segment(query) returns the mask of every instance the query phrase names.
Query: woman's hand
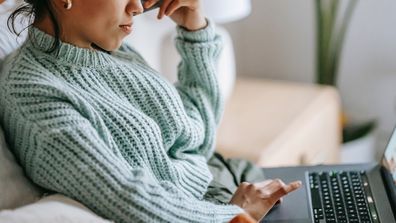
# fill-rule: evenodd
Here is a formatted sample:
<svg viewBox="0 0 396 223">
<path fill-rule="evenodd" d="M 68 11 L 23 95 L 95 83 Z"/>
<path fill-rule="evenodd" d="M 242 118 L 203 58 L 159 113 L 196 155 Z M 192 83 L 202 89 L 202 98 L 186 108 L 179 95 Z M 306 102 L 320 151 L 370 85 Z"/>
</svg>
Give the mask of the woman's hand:
<svg viewBox="0 0 396 223">
<path fill-rule="evenodd" d="M 201 4 L 201 0 L 164 0 L 161 6 L 158 14 L 158 18 L 161 19 L 165 16 L 169 16 L 176 24 L 185 28 L 188 30 L 193 31 L 201 29 L 207 26 L 207 22 L 203 13 Z M 160 0 L 147 0 L 143 6 L 145 8 L 149 8 L 157 3 Z"/>
<path fill-rule="evenodd" d="M 274 205 L 284 196 L 293 191 L 297 189 L 301 186 L 301 181 L 296 181 L 286 185 L 285 183 L 278 179 L 273 180 L 268 180 L 258 183 L 251 184 L 251 183 L 244 182 L 239 186 L 237 190 L 234 194 L 230 202 L 232 204 L 238 205 L 254 218 L 258 221 L 265 216 Z"/>
</svg>

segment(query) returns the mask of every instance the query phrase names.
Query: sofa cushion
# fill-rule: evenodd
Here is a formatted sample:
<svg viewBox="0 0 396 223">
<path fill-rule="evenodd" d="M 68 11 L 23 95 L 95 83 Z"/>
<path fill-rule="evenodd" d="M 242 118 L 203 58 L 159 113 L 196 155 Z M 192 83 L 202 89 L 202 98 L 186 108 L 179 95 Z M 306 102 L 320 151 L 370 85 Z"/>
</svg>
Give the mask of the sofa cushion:
<svg viewBox="0 0 396 223">
<path fill-rule="evenodd" d="M 55 194 L 44 198 L 37 202 L 14 210 L 6 210 L 0 211 L 0 222 L 15 223 L 85 223 L 89 222 L 102 223 L 110 223 L 111 221 L 106 220 L 102 218 L 95 214 L 83 205 L 80 203 L 69 198 L 59 194 Z"/>
<path fill-rule="evenodd" d="M 41 194 L 40 189 L 30 182 L 30 180 L 26 178 L 21 167 L 17 163 L 11 152 L 9 150 L 4 137 L 3 131 L 0 126 L 0 209 L 11 208 L 15 208 L 27 204 L 31 203 L 39 199 Z"/>
<path fill-rule="evenodd" d="M 0 210 L 6 208 L 15 208 L 19 206 L 33 202 L 39 198 L 40 194 L 39 189 L 32 184 L 25 176 L 21 168 L 17 163 L 8 148 L 5 139 L 3 131 L 0 125 Z M 9 32 L 7 25 L 7 18 L 12 11 L 22 1 L 18 0 L 7 0 L 0 5 L 0 70 L 1 68 L 1 58 L 5 57 L 9 53 L 20 45 L 23 41 L 26 35 L 24 34 L 19 38 Z M 23 23 L 18 20 L 16 24 L 18 29 L 22 28 Z"/>
</svg>

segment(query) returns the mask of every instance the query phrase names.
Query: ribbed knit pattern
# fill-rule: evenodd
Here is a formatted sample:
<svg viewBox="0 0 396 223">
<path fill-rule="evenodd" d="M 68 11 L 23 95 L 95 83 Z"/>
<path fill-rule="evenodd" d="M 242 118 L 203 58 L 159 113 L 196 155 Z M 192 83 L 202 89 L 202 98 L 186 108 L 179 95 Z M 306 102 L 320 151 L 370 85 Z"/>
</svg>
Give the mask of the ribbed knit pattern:
<svg viewBox="0 0 396 223">
<path fill-rule="evenodd" d="M 213 154 L 216 128 L 222 113 L 222 105 L 215 73 L 215 62 L 221 48 L 221 41 L 214 31 L 213 23 L 206 28 L 195 32 L 189 32 L 179 27 L 176 45 L 182 59 L 179 68 L 179 81 L 175 87 L 165 80 L 154 70 L 147 65 L 140 55 L 126 45 L 111 54 L 95 50 L 85 49 L 62 43 L 58 52 L 45 53 L 55 39 L 36 28 L 30 28 L 28 41 L 15 53 L 5 61 L 0 80 L 0 119 L 11 147 L 29 177 L 40 186 L 66 195 L 78 200 L 103 217 L 119 222 L 226 222 L 243 210 L 233 205 L 216 205 L 202 200 L 212 177 L 205 161 Z"/>
</svg>

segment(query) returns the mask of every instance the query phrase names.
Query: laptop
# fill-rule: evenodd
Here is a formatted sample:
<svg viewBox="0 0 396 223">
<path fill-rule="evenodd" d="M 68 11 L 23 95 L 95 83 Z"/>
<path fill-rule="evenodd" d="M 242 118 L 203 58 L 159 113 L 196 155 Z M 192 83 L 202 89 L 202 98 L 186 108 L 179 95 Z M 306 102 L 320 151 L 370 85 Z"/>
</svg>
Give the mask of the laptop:
<svg viewBox="0 0 396 223">
<path fill-rule="evenodd" d="M 291 193 L 283 198 L 283 202 L 273 208 L 261 222 L 266 223 L 322 223 L 326 222 L 337 223 L 369 222 L 378 223 L 389 223 L 396 222 L 395 218 L 396 214 L 396 128 L 392 134 L 380 162 L 376 163 L 341 165 L 329 165 L 307 166 L 272 168 L 264 168 L 265 174 L 268 178 L 279 178 L 286 182 L 300 180 L 304 183 L 300 189 Z"/>
</svg>

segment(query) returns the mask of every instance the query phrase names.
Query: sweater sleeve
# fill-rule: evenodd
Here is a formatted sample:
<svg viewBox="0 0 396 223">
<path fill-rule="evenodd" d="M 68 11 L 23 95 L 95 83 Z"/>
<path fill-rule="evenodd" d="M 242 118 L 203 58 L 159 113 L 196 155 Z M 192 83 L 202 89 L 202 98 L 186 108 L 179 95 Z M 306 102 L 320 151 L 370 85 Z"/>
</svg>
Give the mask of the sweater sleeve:
<svg viewBox="0 0 396 223">
<path fill-rule="evenodd" d="M 64 102 L 57 102 L 47 106 L 54 108 L 59 108 L 58 112 L 51 114 L 51 120 L 35 121 L 26 132 L 32 137 L 23 137 L 28 139 L 31 145 L 24 159 L 27 173 L 35 183 L 47 189 L 64 194 L 81 202 L 89 208 L 105 218 L 119 222 L 222 222 L 227 221 L 242 211 L 239 207 L 232 205 L 217 205 L 185 195 L 172 184 L 155 180 L 144 168 L 134 167 L 126 162 L 117 150 L 110 147 L 99 133 L 86 118 L 82 116 L 70 105 Z M 49 111 L 43 108 L 44 113 Z"/>
<path fill-rule="evenodd" d="M 199 149 L 198 153 L 202 154 L 208 159 L 213 153 L 215 140 L 216 130 L 221 118 L 223 111 L 223 104 L 216 75 L 216 63 L 222 48 L 222 42 L 220 36 L 216 35 L 213 22 L 208 19 L 208 26 L 201 30 L 191 32 L 181 27 L 177 27 L 178 34 L 176 40 L 176 47 L 182 59 L 178 67 L 178 80 L 176 87 L 183 102 L 188 115 L 195 120 L 200 120 L 205 130 L 205 140 Z"/>
</svg>

